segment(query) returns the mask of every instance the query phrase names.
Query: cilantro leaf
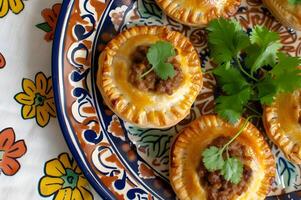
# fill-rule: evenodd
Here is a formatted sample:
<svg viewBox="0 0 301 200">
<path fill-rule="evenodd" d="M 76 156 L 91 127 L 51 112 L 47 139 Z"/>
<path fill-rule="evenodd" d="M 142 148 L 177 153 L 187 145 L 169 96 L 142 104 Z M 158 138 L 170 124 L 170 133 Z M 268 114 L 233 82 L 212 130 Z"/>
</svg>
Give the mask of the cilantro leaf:
<svg viewBox="0 0 301 200">
<path fill-rule="evenodd" d="M 274 96 L 276 96 L 277 92 L 277 86 L 274 81 L 271 77 L 272 76 L 266 76 L 266 78 L 257 84 L 258 94 L 259 100 L 260 98 L 260 103 L 263 104 L 268 105 L 272 104 L 273 100 L 274 100 Z"/>
<path fill-rule="evenodd" d="M 206 149 L 202 154 L 203 158 L 203 162 L 207 170 L 211 172 L 214 171 L 219 170 L 223 168 L 224 162 L 220 149 L 214 146 L 210 146 L 212 147 Z"/>
<path fill-rule="evenodd" d="M 229 95 L 235 94 L 239 91 L 245 86 L 249 85 L 249 84 L 242 75 L 238 69 L 233 67 L 234 66 L 227 67 L 228 63 L 221 65 L 213 70 L 214 75 L 216 75 L 218 79 L 219 84 L 222 85 L 222 88 L 224 92 Z"/>
<path fill-rule="evenodd" d="M 297 67 L 301 65 L 301 59 L 297 57 L 294 57 L 290 56 L 287 54 L 281 52 L 279 53 L 278 54 L 278 63 L 271 71 L 272 74 L 276 76 L 280 76 L 284 73 L 289 72 L 294 72 L 299 73 L 300 71 Z"/>
<path fill-rule="evenodd" d="M 301 78 L 300 74 L 301 72 L 299 68 L 297 67 L 301 65 L 301 61 L 300 58 L 296 57 L 292 57 L 283 53 L 279 53 L 278 56 L 279 56 L 279 60 L 277 65 L 271 70 L 271 72 L 274 77 L 274 81 L 278 88 L 278 92 L 291 92 L 295 90 L 296 89 L 301 87 Z"/>
<path fill-rule="evenodd" d="M 300 77 L 301 70 L 297 67 L 301 65 L 301 59 L 297 57 L 292 57 L 283 53 L 278 53 L 278 58 L 279 56 L 278 62 L 268 75 L 266 75 L 264 79 L 258 83 L 257 87 L 259 95 L 260 101 L 263 105 L 264 104 L 270 105 L 273 101 L 274 97 L 279 93 L 284 92 L 291 92 L 296 89 L 301 87 L 301 75 Z"/>
<path fill-rule="evenodd" d="M 160 63 L 154 68 L 154 72 L 155 70 L 156 74 L 158 74 L 161 79 L 166 80 L 169 78 L 167 77 L 174 77 L 175 73 L 175 71 L 173 65 L 169 63 Z"/>
<path fill-rule="evenodd" d="M 148 61 L 152 66 L 151 70 L 154 70 L 155 72 L 161 79 L 166 80 L 170 77 L 170 78 L 174 77 L 175 73 L 173 65 L 169 63 L 167 63 L 168 58 L 169 58 L 176 55 L 175 49 L 174 48 L 171 43 L 164 41 L 159 41 L 154 44 L 151 45 L 147 53 L 147 57 Z M 149 71 L 142 75 L 143 76 L 149 72 L 150 70 Z"/>
<path fill-rule="evenodd" d="M 153 46 L 152 44 L 148 50 L 147 55 L 148 62 L 152 65 L 158 65 L 161 59 L 160 56 L 160 50 L 158 49 L 156 44 L 153 44 Z M 160 43 L 159 46 L 161 46 Z"/>
<path fill-rule="evenodd" d="M 255 26 L 251 34 L 250 39 L 252 44 L 262 45 L 263 46 L 267 46 L 271 43 L 275 42 L 279 42 L 280 38 L 278 34 L 275 32 L 268 30 L 266 27 L 257 25 L 258 26 Z"/>
<path fill-rule="evenodd" d="M 243 112 L 244 108 L 248 102 L 250 100 L 252 91 L 250 87 L 251 86 L 245 86 L 239 91 L 235 94 L 230 95 L 226 96 L 221 96 L 217 97 L 215 111 L 223 118 L 227 120 L 231 123 L 236 123 L 239 119 L 241 115 Z"/>
<path fill-rule="evenodd" d="M 297 67 L 301 65 L 301 59 L 289 56 L 283 53 L 279 53 L 279 49 L 282 47 L 278 33 L 273 32 L 262 26 L 258 26 L 254 27 L 249 38 L 243 31 L 238 22 L 232 20 L 216 19 L 209 24 L 208 31 L 208 40 L 212 58 L 219 66 L 213 72 L 217 79 L 217 84 L 222 90 L 222 95 L 216 98 L 215 102 L 216 104 L 215 111 L 222 117 L 234 124 L 240 117 L 247 105 L 248 101 L 252 100 L 259 101 L 263 104 L 271 104 L 278 93 L 291 92 L 301 87 L 301 69 Z M 269 66 L 270 71 L 265 69 L 263 74 L 258 71 L 261 67 Z M 255 78 L 254 73 L 263 75 Z M 244 57 L 244 62 L 240 59 Z"/>
<path fill-rule="evenodd" d="M 225 66 L 228 64 L 223 64 L 216 68 L 213 72 L 217 77 L 219 85 L 222 85 L 223 90 L 227 96 L 221 96 L 217 97 L 215 111 L 222 117 L 234 124 L 240 117 L 243 111 L 244 107 L 250 99 L 252 91 L 249 83 L 247 82 L 238 69 L 231 66 L 228 68 Z"/>
<path fill-rule="evenodd" d="M 223 152 L 228 149 L 229 145 L 238 137 L 239 137 L 247 125 L 250 120 L 257 116 L 249 116 L 245 121 L 238 131 L 232 138 L 230 141 L 225 144 L 222 148 L 218 148 L 214 146 L 212 146 L 208 148 L 206 148 L 202 155 L 203 157 L 203 162 L 207 170 L 211 172 L 214 171 L 220 170 L 221 175 L 225 178 L 225 180 L 229 181 L 235 184 L 238 184 L 241 180 L 243 172 L 243 163 L 237 158 L 233 157 L 229 157 L 229 153 L 228 152 L 226 161 L 224 161 L 223 156 Z"/>
<path fill-rule="evenodd" d="M 211 55 L 215 62 L 220 64 L 231 61 L 233 57 L 237 56 L 240 51 L 248 46 L 250 42 L 248 36 L 242 29 L 240 25 L 237 21 L 233 20 L 227 20 L 223 18 L 219 18 L 211 21 L 207 29 L 209 31 L 208 38 L 209 46 L 211 51 Z"/>
<path fill-rule="evenodd" d="M 256 26 L 253 30 L 250 37 L 251 43 L 251 44 L 246 50 L 247 56 L 245 60 L 246 65 L 251 69 L 251 73 L 256 71 L 260 68 L 266 65 L 271 65 L 271 66 L 275 65 L 276 60 L 278 51 L 281 47 L 280 38 L 278 34 L 274 32 L 270 31 L 266 28 L 262 26 Z"/>
<path fill-rule="evenodd" d="M 243 172 L 243 166 L 242 162 L 239 159 L 232 157 L 226 160 L 222 169 L 221 170 L 221 174 L 224 176 L 225 180 L 229 181 L 235 184 L 238 184 L 241 180 Z"/>
<path fill-rule="evenodd" d="M 278 92 L 284 93 L 288 92 L 292 92 L 296 89 L 301 87 L 301 79 L 300 75 L 299 75 L 295 72 L 284 72 L 283 74 L 275 79 L 275 81 L 277 84 L 278 88 Z"/>
<path fill-rule="evenodd" d="M 300 4 L 301 2 L 301 0 L 288 0 L 290 4 Z"/>
</svg>

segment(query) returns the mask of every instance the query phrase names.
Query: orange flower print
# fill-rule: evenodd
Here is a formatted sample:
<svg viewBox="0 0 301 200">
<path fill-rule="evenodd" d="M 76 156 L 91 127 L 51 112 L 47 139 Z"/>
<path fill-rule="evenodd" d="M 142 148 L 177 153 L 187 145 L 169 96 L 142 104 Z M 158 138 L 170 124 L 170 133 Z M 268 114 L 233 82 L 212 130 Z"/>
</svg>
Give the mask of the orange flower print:
<svg viewBox="0 0 301 200">
<path fill-rule="evenodd" d="M 3 55 L 0 53 L 0 69 L 5 67 L 6 63 L 6 61 Z"/>
<path fill-rule="evenodd" d="M 56 117 L 56 112 L 55 108 L 51 77 L 47 78 L 42 72 L 37 73 L 35 78 L 35 82 L 29 79 L 23 79 L 22 83 L 23 91 L 15 95 L 15 100 L 19 103 L 23 105 L 21 112 L 23 119 L 30 119 L 35 118 L 38 125 L 42 127 L 46 126 L 50 120 L 50 117 Z"/>
<path fill-rule="evenodd" d="M 45 22 L 38 24 L 35 26 L 42 30 L 46 32 L 45 39 L 48 42 L 53 40 L 54 38 L 54 33 L 57 21 L 57 19 L 59 15 L 61 7 L 61 3 L 57 3 L 52 6 L 52 9 L 48 8 L 42 10 L 41 14 L 45 21 Z"/>
<path fill-rule="evenodd" d="M 15 134 L 13 129 L 11 128 L 6 128 L 0 132 L 0 170 L 6 175 L 11 176 L 17 173 L 20 168 L 20 164 L 17 160 L 17 158 L 19 158 L 25 154 L 27 150 L 24 140 L 15 141 Z"/>
<path fill-rule="evenodd" d="M 84 176 L 82 172 L 73 159 L 71 159 L 67 153 L 62 153 L 57 158 L 47 161 L 44 168 L 45 175 L 40 179 L 39 186 L 39 191 L 40 195 L 44 197 L 48 197 L 53 196 L 53 199 L 58 200 L 93 200 L 93 196 L 90 190 L 90 186 L 88 182 Z"/>
</svg>

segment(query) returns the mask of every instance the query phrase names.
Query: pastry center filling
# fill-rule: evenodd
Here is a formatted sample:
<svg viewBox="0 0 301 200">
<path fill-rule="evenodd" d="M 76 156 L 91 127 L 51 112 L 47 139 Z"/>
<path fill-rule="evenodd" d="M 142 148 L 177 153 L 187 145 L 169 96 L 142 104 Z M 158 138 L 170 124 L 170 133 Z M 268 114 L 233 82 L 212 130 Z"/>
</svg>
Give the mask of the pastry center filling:
<svg viewBox="0 0 301 200">
<path fill-rule="evenodd" d="M 248 183 L 252 175 L 252 170 L 246 163 L 251 160 L 246 151 L 246 147 L 235 140 L 229 145 L 228 150 L 223 153 L 223 157 L 226 158 L 228 153 L 230 157 L 234 157 L 240 160 L 243 164 L 243 172 L 241 180 L 238 184 L 231 183 L 230 181 L 226 181 L 219 171 L 209 172 L 205 167 L 201 160 L 200 164 L 198 171 L 198 176 L 199 174 L 201 184 L 203 185 L 207 192 L 207 196 L 208 200 L 228 200 L 232 199 L 237 195 L 241 195 L 247 188 Z M 214 146 L 218 148 L 222 148 L 231 138 L 222 136 L 215 139 L 208 147 Z"/>
<path fill-rule="evenodd" d="M 165 80 L 161 79 L 155 72 L 154 70 L 150 71 L 152 67 L 147 58 L 147 53 L 150 46 L 138 46 L 135 50 L 131 57 L 132 61 L 132 64 L 129 71 L 129 82 L 134 86 L 140 90 L 150 92 L 156 92 L 156 93 L 172 95 L 175 90 L 179 87 L 184 78 L 183 73 L 180 67 L 180 63 L 177 61 L 176 56 L 169 58 L 167 62 L 172 64 L 175 72 L 173 78 L 169 77 Z"/>
</svg>

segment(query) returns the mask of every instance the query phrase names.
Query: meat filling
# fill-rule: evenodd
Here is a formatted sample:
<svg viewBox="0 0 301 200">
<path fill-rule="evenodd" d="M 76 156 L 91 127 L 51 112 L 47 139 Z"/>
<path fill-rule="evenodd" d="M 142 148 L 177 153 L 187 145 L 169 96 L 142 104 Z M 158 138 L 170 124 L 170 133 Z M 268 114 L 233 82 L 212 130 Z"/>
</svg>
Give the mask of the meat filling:
<svg viewBox="0 0 301 200">
<path fill-rule="evenodd" d="M 247 184 L 250 179 L 252 175 L 252 169 L 248 166 L 245 163 L 251 159 L 251 158 L 247 156 L 246 151 L 246 147 L 236 141 L 235 141 L 229 145 L 228 150 L 230 157 L 235 157 L 239 159 L 244 163 L 243 170 L 243 175 L 241 180 L 239 184 L 234 184 L 230 182 L 225 180 L 219 171 L 211 172 L 208 171 L 203 164 L 203 162 L 201 162 L 199 167 L 198 172 L 200 179 L 201 184 L 204 186 L 207 191 L 207 196 L 208 200 L 228 200 L 232 199 L 237 195 L 241 195 L 247 188 Z M 222 148 L 224 144 L 225 144 L 231 139 L 226 137 L 218 137 L 208 146 L 215 146 L 219 148 Z"/>
<path fill-rule="evenodd" d="M 180 65 L 175 58 L 171 58 L 169 61 L 174 67 L 175 72 L 175 76 L 172 78 L 168 78 L 167 80 L 163 80 L 153 71 L 141 78 L 141 76 L 151 68 L 151 66 L 147 59 L 147 52 L 150 46 L 138 46 L 135 51 L 132 55 L 132 66 L 130 67 L 129 78 L 129 82 L 139 89 L 144 91 L 148 91 L 160 93 L 166 93 L 171 96 L 175 90 L 179 87 L 183 79 L 183 74 L 181 70 Z"/>
</svg>

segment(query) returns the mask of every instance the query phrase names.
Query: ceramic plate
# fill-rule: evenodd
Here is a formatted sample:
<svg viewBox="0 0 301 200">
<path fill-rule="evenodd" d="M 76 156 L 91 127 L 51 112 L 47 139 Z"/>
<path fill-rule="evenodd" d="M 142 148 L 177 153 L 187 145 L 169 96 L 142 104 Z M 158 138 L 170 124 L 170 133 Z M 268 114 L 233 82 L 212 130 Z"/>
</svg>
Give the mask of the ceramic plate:
<svg viewBox="0 0 301 200">
<path fill-rule="evenodd" d="M 61 13 L 58 23 L 53 50 L 53 81 L 58 116 L 63 133 L 71 151 L 92 185 L 101 196 L 107 199 L 175 199 L 175 195 L 170 187 L 168 179 L 168 170 L 170 142 L 175 134 L 197 117 L 202 114 L 212 113 L 213 107 L 215 81 L 213 77 L 207 74 L 204 79 L 204 86 L 192 108 L 190 114 L 176 126 L 164 130 L 150 129 L 141 129 L 121 120 L 104 104 L 101 96 L 95 85 L 96 74 L 98 67 L 98 56 L 108 42 L 119 32 L 132 26 L 141 25 L 165 25 L 174 30 L 178 30 L 188 37 L 197 49 L 201 58 L 203 68 L 210 68 L 209 53 L 206 42 L 206 31 L 202 29 L 191 28 L 180 24 L 165 16 L 152 0 L 107 0 L 64 0 Z M 244 0 L 235 18 L 241 23 L 246 30 L 257 24 L 264 25 L 280 34 L 284 46 L 283 50 L 295 56 L 301 56 L 301 33 L 285 28 L 273 18 L 266 8 L 262 6 L 261 0 Z M 301 194 L 301 167 L 293 164 L 285 159 L 281 151 L 269 142 L 276 158 L 277 164 L 277 176 L 268 199 L 301 199 Z"/>
</svg>

